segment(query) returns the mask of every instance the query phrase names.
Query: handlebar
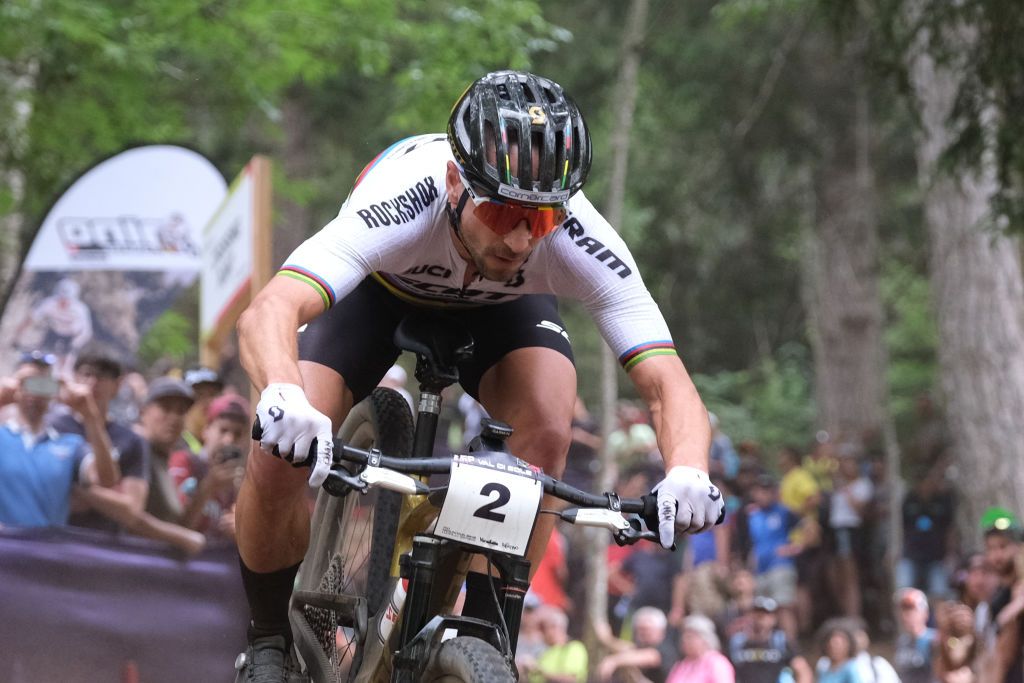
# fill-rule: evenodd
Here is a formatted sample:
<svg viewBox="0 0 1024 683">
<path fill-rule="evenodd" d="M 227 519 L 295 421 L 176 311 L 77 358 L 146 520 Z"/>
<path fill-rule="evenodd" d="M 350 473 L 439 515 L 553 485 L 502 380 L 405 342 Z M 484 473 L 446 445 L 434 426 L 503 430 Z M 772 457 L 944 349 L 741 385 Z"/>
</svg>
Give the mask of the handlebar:
<svg viewBox="0 0 1024 683">
<path fill-rule="evenodd" d="M 639 540 L 658 541 L 657 495 L 651 493 L 638 498 L 621 498 L 612 491 L 599 495 L 584 491 L 539 471 L 534 471 L 535 475 L 542 485 L 544 493 L 579 507 L 637 515 L 647 528 L 642 528 L 636 520 L 626 520 L 626 529 L 621 526 L 623 518 L 619 516 L 619 526 L 612 534 L 619 545 L 634 543 Z M 380 474 L 390 470 L 401 474 L 417 476 L 449 473 L 454 454 L 428 458 L 410 458 L 387 456 L 374 449 L 368 451 L 349 446 L 335 438 L 332 469 L 323 485 L 324 490 L 333 495 L 342 495 L 352 490 L 358 490 L 365 493 L 370 482 L 354 476 L 344 468 L 343 463 L 374 467 L 379 477 L 374 483 L 382 484 L 387 477 Z M 580 510 L 568 509 L 558 514 L 565 521 L 576 524 Z M 414 480 L 412 488 L 402 491 L 406 493 L 425 494 L 430 490 L 423 483 Z M 251 427 L 252 440 L 261 441 L 262 429 L 258 416 Z M 309 455 L 300 465 L 310 465 L 315 457 L 316 443 L 314 439 Z M 274 454 L 280 455 L 275 445 Z M 393 486 L 394 490 L 403 490 Z"/>
</svg>

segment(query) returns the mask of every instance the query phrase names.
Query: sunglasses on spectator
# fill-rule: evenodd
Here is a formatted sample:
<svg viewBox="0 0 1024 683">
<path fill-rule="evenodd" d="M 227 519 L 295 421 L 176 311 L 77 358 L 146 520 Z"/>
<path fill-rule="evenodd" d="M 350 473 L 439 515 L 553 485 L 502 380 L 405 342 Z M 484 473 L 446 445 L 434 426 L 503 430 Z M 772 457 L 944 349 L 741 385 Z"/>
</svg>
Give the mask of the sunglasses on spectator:
<svg viewBox="0 0 1024 683">
<path fill-rule="evenodd" d="M 498 235 L 504 236 L 513 231 L 523 221 L 527 222 L 532 238 L 538 239 L 551 233 L 565 221 L 567 213 L 563 206 L 539 207 L 531 207 L 505 202 L 485 195 L 474 189 L 469 181 L 460 173 L 461 180 L 474 206 L 473 210 L 476 218 Z"/>
</svg>

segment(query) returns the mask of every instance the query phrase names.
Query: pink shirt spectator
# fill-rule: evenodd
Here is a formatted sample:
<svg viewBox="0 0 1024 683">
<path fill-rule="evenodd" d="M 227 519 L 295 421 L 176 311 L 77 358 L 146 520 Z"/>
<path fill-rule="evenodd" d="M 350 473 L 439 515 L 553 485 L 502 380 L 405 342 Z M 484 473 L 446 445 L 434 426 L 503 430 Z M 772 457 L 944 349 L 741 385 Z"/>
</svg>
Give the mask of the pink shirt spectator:
<svg viewBox="0 0 1024 683">
<path fill-rule="evenodd" d="M 732 665 L 723 654 L 712 649 L 696 659 L 685 659 L 676 664 L 669 673 L 666 683 L 735 683 L 735 673 Z"/>
</svg>

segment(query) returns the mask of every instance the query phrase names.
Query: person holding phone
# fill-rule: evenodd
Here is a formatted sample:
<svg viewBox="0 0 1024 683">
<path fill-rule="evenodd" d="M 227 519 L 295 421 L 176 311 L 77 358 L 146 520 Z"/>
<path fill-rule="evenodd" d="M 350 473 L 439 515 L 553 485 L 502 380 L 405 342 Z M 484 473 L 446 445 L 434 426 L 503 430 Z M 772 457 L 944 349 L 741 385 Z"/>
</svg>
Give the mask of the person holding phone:
<svg viewBox="0 0 1024 683">
<path fill-rule="evenodd" d="M 250 434 L 251 414 L 249 402 L 237 394 L 229 393 L 214 398 L 207 408 L 202 436 L 203 448 L 197 453 L 181 450 L 172 453 L 169 462 L 169 471 L 178 487 L 184 509 L 183 524 L 210 537 L 235 539 L 234 505 L 244 469 L 244 455 Z"/>
<path fill-rule="evenodd" d="M 10 405 L 15 406 L 10 419 L 0 426 L 0 524 L 22 526 L 49 526 L 67 524 L 72 489 L 75 485 L 113 487 L 120 481 L 119 467 L 113 456 L 104 421 L 88 387 L 72 382 L 62 382 L 54 377 L 55 356 L 32 351 L 22 356 L 13 376 L 0 381 L 0 408 Z M 47 425 L 45 419 L 49 407 L 56 398 L 83 417 L 85 437 L 74 434 L 62 434 Z"/>
</svg>

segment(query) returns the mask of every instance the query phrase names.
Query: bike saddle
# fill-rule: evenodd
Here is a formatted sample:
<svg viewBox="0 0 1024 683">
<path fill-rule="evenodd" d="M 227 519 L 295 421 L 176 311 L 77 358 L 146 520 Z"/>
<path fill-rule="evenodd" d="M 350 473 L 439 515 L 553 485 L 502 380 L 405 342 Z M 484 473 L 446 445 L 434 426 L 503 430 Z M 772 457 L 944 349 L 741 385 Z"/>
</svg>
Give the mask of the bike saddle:
<svg viewBox="0 0 1024 683">
<path fill-rule="evenodd" d="M 458 363 L 472 357 L 474 342 L 469 332 L 460 322 L 442 315 L 429 315 L 416 313 L 405 317 L 398 326 L 394 334 L 394 343 L 398 348 L 414 353 L 417 357 L 416 377 L 422 385 L 434 391 L 438 391 L 458 381 Z"/>
</svg>

